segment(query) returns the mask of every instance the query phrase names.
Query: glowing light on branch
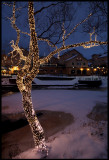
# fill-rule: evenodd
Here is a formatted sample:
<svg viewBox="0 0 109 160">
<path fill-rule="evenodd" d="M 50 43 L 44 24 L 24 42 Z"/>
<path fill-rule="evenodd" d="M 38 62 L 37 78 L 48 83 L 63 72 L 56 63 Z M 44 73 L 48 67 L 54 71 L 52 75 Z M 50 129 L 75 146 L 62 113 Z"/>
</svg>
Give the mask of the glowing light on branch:
<svg viewBox="0 0 109 160">
<path fill-rule="evenodd" d="M 49 62 L 48 61 L 51 57 L 59 52 L 63 51 L 64 50 L 77 47 L 89 45 L 91 43 L 95 43 L 99 45 L 107 45 L 108 43 L 108 42 L 94 41 L 86 41 L 88 42 L 83 42 L 69 45 L 65 46 L 63 46 L 53 51 L 47 56 L 42 59 L 39 59 L 40 63 L 41 64 Z"/>
<path fill-rule="evenodd" d="M 10 4 L 3 2 L 4 5 L 12 6 L 12 4 Z"/>
<path fill-rule="evenodd" d="M 76 25 L 73 29 L 72 31 L 71 29 L 71 32 L 65 36 L 65 40 L 66 39 L 74 32 L 76 28 L 87 20 L 92 16 L 92 13 L 90 13 L 87 18 L 82 21 Z"/>
<path fill-rule="evenodd" d="M 66 31 L 64 27 L 64 23 L 63 22 L 62 28 L 63 34 L 62 38 L 63 42 L 63 46 L 65 46 L 65 35 Z"/>
<path fill-rule="evenodd" d="M 97 35 L 95 33 L 95 26 L 93 29 L 94 31 L 92 33 L 88 33 L 90 34 L 90 41 L 91 43 L 88 45 L 83 45 L 84 48 L 90 48 L 95 46 L 99 46 L 100 45 L 96 43 L 97 39 Z M 92 35 L 95 34 L 95 41 L 93 43 L 92 40 Z"/>
<path fill-rule="evenodd" d="M 90 41 L 92 41 L 92 36 L 95 32 L 95 27 L 93 28 L 94 30 L 92 33 L 88 33 L 90 34 Z"/>
</svg>

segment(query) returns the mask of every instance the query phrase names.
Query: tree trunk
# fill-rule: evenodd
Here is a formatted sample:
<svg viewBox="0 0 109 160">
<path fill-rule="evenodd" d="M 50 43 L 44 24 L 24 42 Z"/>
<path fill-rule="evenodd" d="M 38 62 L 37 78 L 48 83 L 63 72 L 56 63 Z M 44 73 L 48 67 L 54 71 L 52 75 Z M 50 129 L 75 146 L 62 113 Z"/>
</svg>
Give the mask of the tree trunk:
<svg viewBox="0 0 109 160">
<path fill-rule="evenodd" d="M 33 107 L 31 93 L 31 83 L 28 83 L 30 82 L 24 84 L 23 76 L 24 76 L 22 72 L 19 72 L 17 76 L 16 82 L 20 92 L 21 92 L 22 96 L 23 109 L 28 122 L 32 131 L 33 135 L 34 142 L 35 144 L 35 149 L 36 147 L 38 151 L 44 151 L 47 155 L 47 148 L 46 150 L 45 140 L 44 131 L 36 115 L 35 111 Z"/>
<path fill-rule="evenodd" d="M 26 91 L 25 89 L 22 93 L 22 99 L 24 112 L 27 119 L 31 128 L 33 134 L 34 144 L 35 142 L 35 147 L 39 149 L 38 150 L 42 151 L 46 149 L 45 140 L 44 132 L 42 127 L 36 115 L 35 111 L 33 107 L 31 95 L 31 93 L 30 89 Z"/>
</svg>

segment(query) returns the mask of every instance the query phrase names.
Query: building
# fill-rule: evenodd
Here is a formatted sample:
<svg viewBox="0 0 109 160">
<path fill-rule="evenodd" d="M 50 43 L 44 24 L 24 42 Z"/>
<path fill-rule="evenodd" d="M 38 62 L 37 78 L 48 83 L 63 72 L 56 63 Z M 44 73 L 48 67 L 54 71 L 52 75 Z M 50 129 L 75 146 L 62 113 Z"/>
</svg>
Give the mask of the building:
<svg viewBox="0 0 109 160">
<path fill-rule="evenodd" d="M 91 59 L 89 61 L 91 69 L 92 68 L 95 70 L 97 75 L 107 75 L 108 73 L 108 59 L 107 55 L 103 54 L 105 55 L 97 54 L 93 54 Z"/>
<path fill-rule="evenodd" d="M 52 57 L 48 64 L 45 64 L 40 67 L 40 71 L 39 74 L 48 74 L 61 75 L 65 74 L 70 76 L 75 75 L 90 75 L 90 69 L 88 67 L 88 60 L 85 58 L 84 58 L 82 54 L 77 51 L 78 50 L 72 49 L 74 50 L 71 50 L 65 53 L 58 58 L 60 59 L 53 57 Z"/>
<path fill-rule="evenodd" d="M 70 50 L 64 53 L 58 58 L 57 58 L 54 56 L 50 59 L 48 63 L 41 64 L 39 70 L 39 74 L 44 74 L 61 75 L 78 76 L 96 75 L 107 75 L 108 73 L 108 63 L 107 56 L 98 54 L 93 54 L 91 59 L 89 60 L 88 60 L 80 53 L 77 50 L 73 49 L 74 50 Z M 8 69 L 6 70 L 2 70 L 3 73 L 8 73 L 8 72 L 12 74 L 16 74 L 18 70 L 19 69 L 15 70 L 16 67 L 15 67 L 19 60 L 19 55 L 18 55 L 14 58 L 13 65 L 12 63 L 10 54 L 9 56 L 3 55 L 2 58 L 2 66 Z M 23 53 L 26 57 L 28 55 L 28 51 L 23 49 Z M 20 67 L 24 66 L 23 65 L 23 62 L 22 62 Z M 42 58 L 44 57 L 39 57 Z M 10 70 L 11 67 L 11 71 Z"/>
<path fill-rule="evenodd" d="M 83 55 L 78 52 L 78 51 L 74 49 L 66 53 L 60 57 L 60 64 L 63 60 L 66 68 L 66 74 L 69 75 L 86 75 L 90 73 L 88 71 L 87 73 L 88 65 L 88 61 L 87 59 L 83 57 Z"/>
<path fill-rule="evenodd" d="M 105 55 L 95 54 L 93 54 L 91 59 L 89 60 L 93 67 L 108 67 L 108 59 L 106 58 L 109 58 Z"/>
<path fill-rule="evenodd" d="M 41 64 L 39 70 L 39 74 L 57 74 L 57 73 L 58 59 L 54 57 L 52 57 L 48 62 L 48 63 Z M 41 58 L 43 58 L 42 56 Z"/>
</svg>

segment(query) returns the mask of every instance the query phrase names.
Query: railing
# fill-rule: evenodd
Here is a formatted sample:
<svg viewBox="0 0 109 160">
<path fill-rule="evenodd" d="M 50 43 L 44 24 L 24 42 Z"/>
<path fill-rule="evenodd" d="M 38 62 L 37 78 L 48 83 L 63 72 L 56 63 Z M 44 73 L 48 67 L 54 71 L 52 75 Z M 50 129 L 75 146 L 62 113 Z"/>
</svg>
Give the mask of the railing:
<svg viewBox="0 0 109 160">
<path fill-rule="evenodd" d="M 80 77 L 79 80 L 94 81 L 95 80 L 101 80 L 101 77 L 99 76 L 88 76 L 90 77 L 85 76 L 84 77 Z"/>
</svg>

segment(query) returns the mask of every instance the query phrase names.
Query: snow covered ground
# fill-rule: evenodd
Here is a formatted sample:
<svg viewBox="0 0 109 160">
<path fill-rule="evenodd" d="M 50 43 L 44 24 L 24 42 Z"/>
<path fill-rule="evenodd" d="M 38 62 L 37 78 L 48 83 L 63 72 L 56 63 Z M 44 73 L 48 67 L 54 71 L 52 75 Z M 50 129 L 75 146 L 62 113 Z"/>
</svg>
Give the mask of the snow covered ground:
<svg viewBox="0 0 109 160">
<path fill-rule="evenodd" d="M 107 78 L 103 77 L 103 83 L 101 87 L 103 89 L 87 90 L 32 90 L 32 97 L 34 108 L 37 110 L 46 110 L 59 111 L 63 111 L 67 113 L 71 113 L 74 117 L 75 121 L 69 126 L 65 129 L 50 137 L 49 138 L 46 143 L 51 148 L 50 152 L 48 156 L 48 159 L 54 159 L 52 158 L 59 159 L 103 159 L 107 159 L 107 121 L 101 121 L 97 122 L 88 118 L 87 114 L 91 112 L 93 108 L 97 103 L 101 103 L 106 104 L 107 102 Z M 21 112 L 23 111 L 22 106 L 21 94 L 20 93 L 16 93 L 11 95 L 2 97 L 2 114 Z M 37 154 L 31 150 L 34 148 L 32 148 L 21 154 L 16 157 L 16 158 L 20 159 L 37 159 L 39 158 Z M 103 135 L 101 136 L 99 130 L 100 132 L 100 127 L 102 131 L 103 129 Z M 6 108 L 5 110 L 6 106 L 8 106 L 7 109 Z M 62 120 L 65 121 L 65 119 Z"/>
</svg>

